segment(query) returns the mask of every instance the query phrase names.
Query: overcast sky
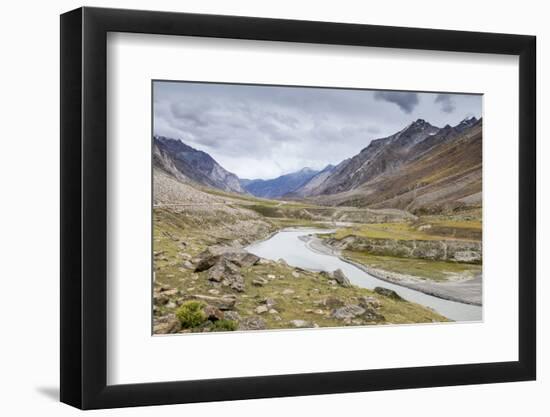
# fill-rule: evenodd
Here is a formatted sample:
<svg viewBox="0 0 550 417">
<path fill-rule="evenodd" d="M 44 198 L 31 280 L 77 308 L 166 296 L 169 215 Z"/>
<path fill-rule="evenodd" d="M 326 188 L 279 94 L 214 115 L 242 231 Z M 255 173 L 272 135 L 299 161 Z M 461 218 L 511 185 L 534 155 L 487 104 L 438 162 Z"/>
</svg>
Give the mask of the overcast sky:
<svg viewBox="0 0 550 417">
<path fill-rule="evenodd" d="M 388 136 L 402 129 L 414 120 L 421 118 L 436 126 L 455 125 L 466 117 L 480 117 L 482 113 L 482 96 L 472 95 L 334 89 L 260 86 L 160 81 L 154 83 L 154 134 L 179 139 L 193 147 L 207 152 L 225 168 L 243 178 L 272 178 L 307 167 L 320 169 L 329 164 L 336 164 L 356 154 L 374 139 Z"/>
</svg>

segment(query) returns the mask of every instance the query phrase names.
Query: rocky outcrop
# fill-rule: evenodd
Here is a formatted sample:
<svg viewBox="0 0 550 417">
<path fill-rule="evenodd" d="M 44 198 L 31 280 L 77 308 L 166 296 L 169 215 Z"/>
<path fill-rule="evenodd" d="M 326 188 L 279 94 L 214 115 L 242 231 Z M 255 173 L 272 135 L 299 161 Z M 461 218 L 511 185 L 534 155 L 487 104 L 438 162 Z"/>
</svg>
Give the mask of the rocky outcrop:
<svg viewBox="0 0 550 417">
<path fill-rule="evenodd" d="M 399 257 L 469 263 L 480 264 L 482 261 L 482 246 L 481 242 L 473 241 L 451 240 L 407 240 L 385 239 L 352 236 L 348 236 L 340 240 L 336 239 L 327 239 L 325 243 L 339 250 L 347 250 L 367 252 L 376 255 L 394 256 Z"/>
<path fill-rule="evenodd" d="M 244 279 L 240 272 L 240 268 L 251 266 L 257 264 L 260 258 L 241 249 L 237 249 L 232 247 L 214 246 L 205 251 L 200 255 L 200 259 L 195 268 L 195 272 L 207 271 L 207 276 L 209 281 L 223 285 L 239 292 L 245 291 L 245 284 Z"/>
<path fill-rule="evenodd" d="M 382 287 L 375 287 L 374 292 L 397 301 L 401 301 L 403 300 L 401 296 L 400 296 L 394 291 L 393 290 Z"/>
<path fill-rule="evenodd" d="M 239 268 L 252 266 L 257 264 L 260 260 L 258 256 L 251 254 L 240 248 L 232 246 L 211 246 L 199 255 L 200 260 L 195 268 L 195 272 L 201 272 L 211 268 L 221 260 L 228 261 L 232 263 Z"/>
<path fill-rule="evenodd" d="M 359 305 L 353 304 L 348 304 L 332 310 L 331 317 L 345 322 L 349 324 L 356 320 L 356 324 L 364 322 L 381 322 L 385 320 L 384 316 L 377 312 L 377 310 L 381 305 L 377 300 L 372 297 L 361 297 Z M 373 299 L 367 301 L 365 299 Z"/>
<path fill-rule="evenodd" d="M 332 277 L 337 283 L 343 287 L 351 287 L 351 283 L 347 277 L 345 275 L 341 269 L 337 269 L 332 273 Z"/>
<path fill-rule="evenodd" d="M 341 269 L 338 269 L 332 272 L 320 271 L 320 275 L 328 279 L 333 284 L 338 284 L 343 287 L 351 287 L 351 283 L 347 277 L 345 275 Z"/>
</svg>

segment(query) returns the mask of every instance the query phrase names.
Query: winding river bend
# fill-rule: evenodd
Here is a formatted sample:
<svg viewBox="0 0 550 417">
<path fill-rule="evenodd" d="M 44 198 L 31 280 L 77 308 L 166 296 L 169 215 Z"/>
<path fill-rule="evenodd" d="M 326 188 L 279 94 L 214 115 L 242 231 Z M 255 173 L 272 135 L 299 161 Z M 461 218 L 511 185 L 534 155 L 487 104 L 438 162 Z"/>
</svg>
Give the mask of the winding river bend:
<svg viewBox="0 0 550 417">
<path fill-rule="evenodd" d="M 317 271 L 321 270 L 330 271 L 341 269 L 353 284 L 360 287 L 372 289 L 377 286 L 388 288 L 393 290 L 406 300 L 430 307 L 442 315 L 454 321 L 480 321 L 482 317 L 482 307 L 451 301 L 425 294 L 421 292 L 378 279 L 352 264 L 345 262 L 335 255 L 322 253 L 313 250 L 301 237 L 314 233 L 330 233 L 325 229 L 299 228 L 301 229 L 283 229 L 264 241 L 255 243 L 247 247 L 247 251 L 263 258 L 274 260 L 283 259 L 291 266 Z"/>
</svg>

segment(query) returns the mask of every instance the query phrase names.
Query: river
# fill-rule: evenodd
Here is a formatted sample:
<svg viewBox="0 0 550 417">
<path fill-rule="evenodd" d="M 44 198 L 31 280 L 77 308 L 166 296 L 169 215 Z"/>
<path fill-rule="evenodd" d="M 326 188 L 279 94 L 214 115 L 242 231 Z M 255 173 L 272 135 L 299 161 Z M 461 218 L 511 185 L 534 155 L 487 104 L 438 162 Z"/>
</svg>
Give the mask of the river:
<svg viewBox="0 0 550 417">
<path fill-rule="evenodd" d="M 283 229 L 266 240 L 252 244 L 246 248 L 247 251 L 260 257 L 273 260 L 284 259 L 289 265 L 315 271 L 333 271 L 340 268 L 353 284 L 365 288 L 372 289 L 379 286 L 394 290 L 404 299 L 429 307 L 451 320 L 462 322 L 467 321 L 482 321 L 482 307 L 451 301 L 425 294 L 421 292 L 378 279 L 359 268 L 331 254 L 327 254 L 312 250 L 306 242 L 299 238 L 314 233 L 330 233 L 325 229 L 301 228 L 297 229 Z"/>
</svg>

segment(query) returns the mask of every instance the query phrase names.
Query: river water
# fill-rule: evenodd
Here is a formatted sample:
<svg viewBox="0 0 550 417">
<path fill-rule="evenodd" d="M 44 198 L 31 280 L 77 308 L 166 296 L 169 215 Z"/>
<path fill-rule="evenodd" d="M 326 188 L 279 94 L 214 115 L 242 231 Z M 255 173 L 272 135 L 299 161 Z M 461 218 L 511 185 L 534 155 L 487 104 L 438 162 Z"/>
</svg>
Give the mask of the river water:
<svg viewBox="0 0 550 417">
<path fill-rule="evenodd" d="M 301 229 L 285 229 L 278 232 L 268 239 L 251 245 L 246 248 L 247 251 L 263 258 L 274 260 L 284 259 L 289 265 L 315 271 L 333 271 L 340 268 L 353 284 L 362 287 L 372 289 L 379 286 L 394 290 L 404 299 L 429 307 L 446 317 L 455 321 L 480 321 L 482 317 L 482 307 L 455 302 L 428 295 L 421 292 L 381 280 L 367 273 L 361 269 L 349 263 L 343 261 L 335 255 L 321 253 L 311 249 L 305 241 L 299 237 L 315 233 L 330 233 L 325 229 L 299 228 Z"/>
</svg>

